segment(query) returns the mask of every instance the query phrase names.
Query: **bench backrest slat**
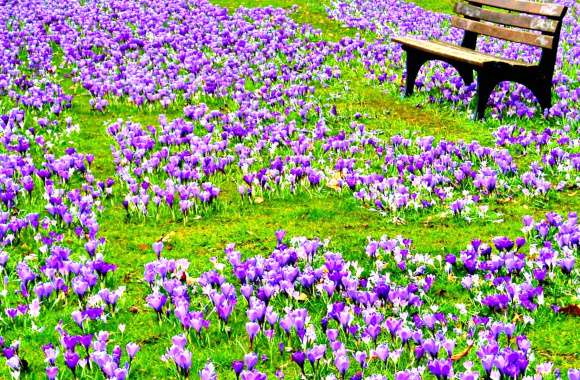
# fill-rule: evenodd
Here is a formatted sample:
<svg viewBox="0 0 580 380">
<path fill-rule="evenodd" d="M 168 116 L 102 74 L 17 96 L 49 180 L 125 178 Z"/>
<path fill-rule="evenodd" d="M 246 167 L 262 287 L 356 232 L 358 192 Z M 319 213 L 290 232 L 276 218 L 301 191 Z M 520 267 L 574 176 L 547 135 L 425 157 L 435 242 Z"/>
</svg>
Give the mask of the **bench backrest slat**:
<svg viewBox="0 0 580 380">
<path fill-rule="evenodd" d="M 543 16 L 560 19 L 564 16 L 566 7 L 558 4 L 550 3 L 541 3 L 519 0 L 468 0 L 469 3 L 478 5 L 489 6 L 506 10 L 516 11 L 541 16 Z"/>
<path fill-rule="evenodd" d="M 517 14 L 497 12 L 472 5 L 461 1 L 455 4 L 455 12 L 471 19 L 478 21 L 478 20 L 487 21 L 499 24 L 533 30 L 554 34 L 558 26 L 558 22 L 552 19 L 524 14 Z"/>
<path fill-rule="evenodd" d="M 471 32 L 497 38 L 504 40 L 521 43 L 548 49 L 552 49 L 554 40 L 552 36 L 512 29 L 459 17 L 453 16 L 451 20 L 452 26 Z"/>
</svg>

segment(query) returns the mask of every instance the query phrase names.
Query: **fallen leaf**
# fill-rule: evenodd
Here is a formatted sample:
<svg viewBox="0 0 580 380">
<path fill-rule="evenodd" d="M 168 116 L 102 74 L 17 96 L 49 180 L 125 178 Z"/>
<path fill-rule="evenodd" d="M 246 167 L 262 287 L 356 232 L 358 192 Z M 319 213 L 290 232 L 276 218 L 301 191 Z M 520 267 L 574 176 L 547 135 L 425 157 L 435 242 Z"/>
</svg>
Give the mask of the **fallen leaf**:
<svg viewBox="0 0 580 380">
<path fill-rule="evenodd" d="M 559 312 L 562 313 L 573 316 L 580 316 L 580 306 L 575 304 L 570 304 L 572 305 L 568 305 L 559 309 Z"/>
<path fill-rule="evenodd" d="M 304 293 L 300 293 L 298 297 L 297 298 L 298 301 L 306 301 L 308 300 L 308 296 Z"/>
<path fill-rule="evenodd" d="M 405 225 L 406 223 L 405 219 L 401 218 L 402 217 L 394 216 L 392 222 L 396 225 Z"/>
<path fill-rule="evenodd" d="M 165 243 L 167 242 L 171 242 L 173 238 L 176 234 L 176 232 L 175 231 L 171 231 L 166 234 L 167 235 L 162 236 L 160 240 Z"/>
<path fill-rule="evenodd" d="M 501 198 L 496 201 L 500 204 L 504 204 L 509 203 L 513 201 L 513 198 L 509 197 L 505 198 Z"/>
<path fill-rule="evenodd" d="M 256 204 L 260 204 L 264 202 L 264 199 L 261 197 L 256 197 L 254 200 L 254 201 Z"/>
<path fill-rule="evenodd" d="M 457 361 L 461 359 L 467 355 L 471 349 L 472 348 L 472 344 L 470 344 L 461 352 L 457 354 L 453 355 L 452 354 L 451 360 L 453 361 Z"/>
<path fill-rule="evenodd" d="M 327 183 L 326 185 L 327 187 L 336 191 L 339 191 L 340 189 L 340 187 L 337 180 L 333 179 L 330 179 Z"/>
<path fill-rule="evenodd" d="M 129 308 L 129 312 L 133 313 L 134 314 L 135 314 L 139 312 L 139 310 L 136 306 L 132 306 Z"/>
</svg>

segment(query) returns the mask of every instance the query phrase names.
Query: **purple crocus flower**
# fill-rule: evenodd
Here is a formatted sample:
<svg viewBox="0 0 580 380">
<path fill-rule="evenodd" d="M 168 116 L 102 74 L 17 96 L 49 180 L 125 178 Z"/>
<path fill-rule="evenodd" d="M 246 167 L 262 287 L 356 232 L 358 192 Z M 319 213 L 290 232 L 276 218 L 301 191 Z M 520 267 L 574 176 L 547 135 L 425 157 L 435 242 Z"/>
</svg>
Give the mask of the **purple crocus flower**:
<svg viewBox="0 0 580 380">
<path fill-rule="evenodd" d="M 500 236 L 502 237 L 496 237 L 492 240 L 495 246 L 498 251 L 509 251 L 513 248 L 514 244 L 512 240 L 505 236 Z"/>
<path fill-rule="evenodd" d="M 354 353 L 354 357 L 355 359 L 359 364 L 363 370 L 368 366 L 367 359 L 368 356 L 366 352 L 362 351 L 358 351 Z"/>
<path fill-rule="evenodd" d="M 246 368 L 251 372 L 258 363 L 258 357 L 256 353 L 254 352 L 250 352 L 244 356 L 244 362 L 246 366 Z"/>
<path fill-rule="evenodd" d="M 236 379 L 239 379 L 240 375 L 244 368 L 244 362 L 242 361 L 233 361 L 232 364 L 232 368 L 236 376 Z"/>
<path fill-rule="evenodd" d="M 575 263 L 575 258 L 572 256 L 568 256 L 568 257 L 561 259 L 559 263 L 561 269 L 563 273 L 569 275 L 572 271 L 574 267 Z"/>
<path fill-rule="evenodd" d="M 250 342 L 250 349 L 252 349 L 255 337 L 256 337 L 260 330 L 260 325 L 257 323 L 253 322 L 249 322 L 247 323 L 246 324 L 246 330 L 248 334 Z"/>
<path fill-rule="evenodd" d="M 59 371 L 58 367 L 54 366 L 50 366 L 46 368 L 46 375 L 49 380 L 55 380 L 57 377 Z"/>
<path fill-rule="evenodd" d="M 350 364 L 350 361 L 347 354 L 340 354 L 335 358 L 334 362 L 335 366 L 342 377 L 344 377 L 348 369 Z"/>
<path fill-rule="evenodd" d="M 294 362 L 299 366 L 302 373 L 303 375 L 304 373 L 304 365 L 306 358 L 306 356 L 304 352 L 302 351 L 299 351 L 292 353 L 291 358 L 293 362 Z"/>
<path fill-rule="evenodd" d="M 152 244 L 152 248 L 158 259 L 160 258 L 162 251 L 164 247 L 164 243 L 162 241 L 158 241 Z"/>
<path fill-rule="evenodd" d="M 167 298 L 164 294 L 157 292 L 151 294 L 146 297 L 146 300 L 149 306 L 152 308 L 159 314 L 161 313 L 162 309 L 165 304 L 167 300 Z"/>
<path fill-rule="evenodd" d="M 436 359 L 429 362 L 428 367 L 430 372 L 439 380 L 443 379 L 447 379 L 451 377 L 452 371 L 452 365 L 451 360 L 447 359 Z"/>
<path fill-rule="evenodd" d="M 132 361 L 137 353 L 140 349 L 140 347 L 138 344 L 134 343 L 131 342 L 126 345 L 126 350 L 129 357 L 130 361 Z"/>
<path fill-rule="evenodd" d="M 208 362 L 200 372 L 199 374 L 200 376 L 200 380 L 217 380 L 218 378 L 214 365 L 210 362 Z"/>
<path fill-rule="evenodd" d="M 76 369 L 76 367 L 78 363 L 80 358 L 78 354 L 76 352 L 67 350 L 64 354 L 64 357 L 65 363 L 69 369 L 73 372 L 73 376 L 74 376 Z"/>
<path fill-rule="evenodd" d="M 190 370 L 192 362 L 192 355 L 190 351 L 186 350 L 180 350 L 176 352 L 174 356 L 174 360 L 176 364 L 184 374 L 188 375 Z"/>
</svg>

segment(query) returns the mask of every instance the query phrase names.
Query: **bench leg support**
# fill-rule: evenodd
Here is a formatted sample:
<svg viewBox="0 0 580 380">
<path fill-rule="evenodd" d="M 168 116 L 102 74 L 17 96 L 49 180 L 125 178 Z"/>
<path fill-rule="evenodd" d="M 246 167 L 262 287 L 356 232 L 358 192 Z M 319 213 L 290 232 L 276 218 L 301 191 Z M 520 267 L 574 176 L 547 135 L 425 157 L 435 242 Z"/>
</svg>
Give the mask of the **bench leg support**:
<svg viewBox="0 0 580 380">
<path fill-rule="evenodd" d="M 421 67 L 427 60 L 426 58 L 414 51 L 407 51 L 407 59 L 406 70 L 407 68 L 405 91 L 405 96 L 409 96 L 413 94 L 415 82 L 419 71 Z"/>
<path fill-rule="evenodd" d="M 543 111 L 544 110 L 551 108 L 551 83 L 542 82 L 534 82 L 534 84 L 529 86 L 530 89 L 537 99 Z"/>
<path fill-rule="evenodd" d="M 492 74 L 484 72 L 479 72 L 477 80 L 477 106 L 475 116 L 475 120 L 481 120 L 484 116 L 487 103 L 492 92 L 495 87 L 498 83 L 497 79 L 493 79 Z"/>
<path fill-rule="evenodd" d="M 462 65 L 454 65 L 454 66 L 460 75 L 464 82 L 466 86 L 472 83 L 473 83 L 474 79 L 473 70 L 471 67 Z"/>
</svg>

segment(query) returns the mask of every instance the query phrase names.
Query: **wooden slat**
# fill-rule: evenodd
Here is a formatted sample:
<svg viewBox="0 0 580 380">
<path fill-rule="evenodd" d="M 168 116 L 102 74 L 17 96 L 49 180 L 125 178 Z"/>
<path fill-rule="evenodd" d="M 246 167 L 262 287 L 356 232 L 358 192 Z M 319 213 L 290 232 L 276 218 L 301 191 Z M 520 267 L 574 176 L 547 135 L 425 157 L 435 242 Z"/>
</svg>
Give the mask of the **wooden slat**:
<svg viewBox="0 0 580 380">
<path fill-rule="evenodd" d="M 554 20 L 525 14 L 514 14 L 497 12 L 468 4 L 464 2 L 458 2 L 455 6 L 455 12 L 457 13 L 473 19 L 482 20 L 505 25 L 540 31 L 553 34 L 558 26 L 558 22 Z"/>
<path fill-rule="evenodd" d="M 510 29 L 503 27 L 453 16 L 451 22 L 452 26 L 469 31 L 514 42 L 522 43 L 543 48 L 553 49 L 553 36 L 544 35 L 523 31 Z"/>
<path fill-rule="evenodd" d="M 469 52 L 471 52 L 476 55 L 480 56 L 480 60 L 485 63 L 498 62 L 510 65 L 510 66 L 527 67 L 537 66 L 537 64 L 524 62 L 522 61 L 507 59 L 488 54 L 475 51 L 471 49 L 452 44 L 437 40 L 430 41 L 436 45 L 437 45 L 456 50 L 466 54 Z"/>
<path fill-rule="evenodd" d="M 421 51 L 445 58 L 463 62 L 480 67 L 490 63 L 503 63 L 512 66 L 517 66 L 522 68 L 536 66 L 532 64 L 519 61 L 506 59 L 483 53 L 478 52 L 470 49 L 455 45 L 435 40 L 420 40 L 408 37 L 395 37 L 391 41 L 400 43 L 405 46 L 408 46 Z"/>
<path fill-rule="evenodd" d="M 472 4 L 484 5 L 502 9 L 516 11 L 531 14 L 556 18 L 562 18 L 565 13 L 566 7 L 558 4 L 550 3 L 541 3 L 519 0 L 467 0 Z"/>
</svg>

